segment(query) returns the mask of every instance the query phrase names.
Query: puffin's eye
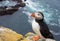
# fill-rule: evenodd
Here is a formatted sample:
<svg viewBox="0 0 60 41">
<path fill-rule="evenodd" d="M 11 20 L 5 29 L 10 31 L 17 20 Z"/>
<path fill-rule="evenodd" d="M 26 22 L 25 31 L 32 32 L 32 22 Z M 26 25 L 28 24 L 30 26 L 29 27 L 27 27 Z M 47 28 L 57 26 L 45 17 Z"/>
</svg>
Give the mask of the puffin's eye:
<svg viewBox="0 0 60 41">
<path fill-rule="evenodd" d="M 38 15 L 40 15 L 39 13 Z"/>
</svg>

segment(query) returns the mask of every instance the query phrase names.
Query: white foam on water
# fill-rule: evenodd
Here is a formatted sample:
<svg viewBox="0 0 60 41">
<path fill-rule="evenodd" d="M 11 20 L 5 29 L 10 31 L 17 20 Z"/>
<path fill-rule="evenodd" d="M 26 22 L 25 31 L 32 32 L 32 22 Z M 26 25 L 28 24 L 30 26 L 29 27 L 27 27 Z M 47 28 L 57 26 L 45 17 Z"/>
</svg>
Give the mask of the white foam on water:
<svg viewBox="0 0 60 41">
<path fill-rule="evenodd" d="M 54 35 L 60 35 L 60 33 L 58 33 L 54 31 L 50 30 L 50 32 Z"/>
<path fill-rule="evenodd" d="M 8 0 L 0 2 L 0 6 L 14 6 L 18 3 L 15 1 L 11 1 Z"/>
</svg>

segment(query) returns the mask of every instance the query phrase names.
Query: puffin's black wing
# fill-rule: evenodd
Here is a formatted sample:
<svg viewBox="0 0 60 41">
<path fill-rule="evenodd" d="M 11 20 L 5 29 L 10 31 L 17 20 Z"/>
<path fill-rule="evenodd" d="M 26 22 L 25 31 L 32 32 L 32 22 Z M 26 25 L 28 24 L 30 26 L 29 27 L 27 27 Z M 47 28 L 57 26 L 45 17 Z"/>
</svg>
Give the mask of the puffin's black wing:
<svg viewBox="0 0 60 41">
<path fill-rule="evenodd" d="M 41 22 L 39 23 L 40 25 L 40 29 L 41 27 L 40 31 L 43 36 L 43 37 L 47 38 L 54 39 L 54 38 L 52 34 L 49 30 L 49 29 L 47 25 L 45 22 Z"/>
<path fill-rule="evenodd" d="M 41 33 L 43 37 L 47 38 L 54 39 L 53 34 L 52 36 L 51 32 L 44 30 L 45 31 L 40 30 Z"/>
</svg>

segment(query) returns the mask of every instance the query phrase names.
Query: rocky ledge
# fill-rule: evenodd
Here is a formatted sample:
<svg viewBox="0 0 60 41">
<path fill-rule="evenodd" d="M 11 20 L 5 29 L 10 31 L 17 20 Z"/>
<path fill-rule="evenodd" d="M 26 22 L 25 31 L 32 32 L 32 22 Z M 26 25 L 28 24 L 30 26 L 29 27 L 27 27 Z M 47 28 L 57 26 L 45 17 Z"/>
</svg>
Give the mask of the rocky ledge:
<svg viewBox="0 0 60 41">
<path fill-rule="evenodd" d="M 0 41 L 54 41 L 56 40 L 48 39 L 43 39 L 39 36 L 34 33 L 30 32 L 29 32 L 23 36 L 22 34 L 18 34 L 18 33 L 8 28 L 1 26 L 0 27 Z"/>
</svg>

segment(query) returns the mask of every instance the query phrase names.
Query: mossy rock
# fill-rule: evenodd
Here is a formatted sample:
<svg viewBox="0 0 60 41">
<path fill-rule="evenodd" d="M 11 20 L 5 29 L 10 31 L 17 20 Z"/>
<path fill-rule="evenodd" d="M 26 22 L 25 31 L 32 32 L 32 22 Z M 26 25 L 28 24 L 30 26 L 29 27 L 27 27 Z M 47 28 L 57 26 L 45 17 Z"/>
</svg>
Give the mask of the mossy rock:
<svg viewBox="0 0 60 41">
<path fill-rule="evenodd" d="M 23 37 L 23 35 L 19 34 L 12 30 L 5 27 L 0 26 L 0 41 L 17 41 L 22 39 Z"/>
<path fill-rule="evenodd" d="M 31 32 L 27 32 L 29 33 L 25 34 L 25 37 L 32 36 L 36 35 L 35 34 Z"/>
</svg>

